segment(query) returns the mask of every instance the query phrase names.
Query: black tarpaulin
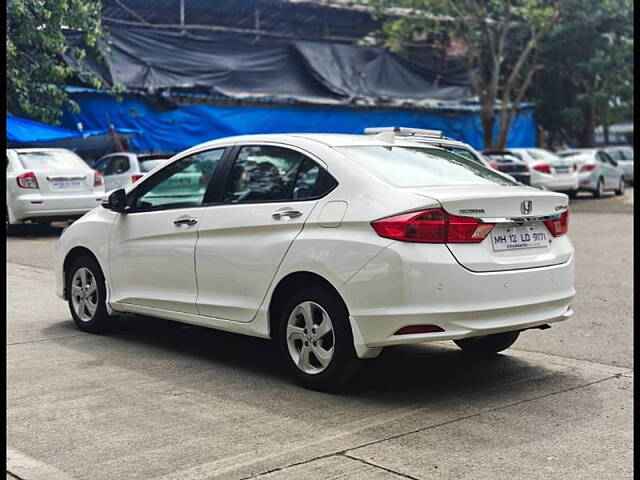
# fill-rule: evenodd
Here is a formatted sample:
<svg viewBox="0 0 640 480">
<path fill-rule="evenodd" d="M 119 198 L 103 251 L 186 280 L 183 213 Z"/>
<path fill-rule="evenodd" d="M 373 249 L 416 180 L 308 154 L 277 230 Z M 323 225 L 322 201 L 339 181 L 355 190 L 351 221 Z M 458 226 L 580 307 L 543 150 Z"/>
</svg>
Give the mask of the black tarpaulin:
<svg viewBox="0 0 640 480">
<path fill-rule="evenodd" d="M 423 68 L 384 50 L 346 45 L 315 42 L 282 42 L 267 40 L 252 41 L 244 37 L 233 37 L 223 34 L 192 34 L 163 30 L 110 27 L 109 49 L 105 49 L 106 67 L 99 68 L 94 55 L 89 55 L 85 66 L 95 72 L 110 86 L 119 85 L 130 91 L 153 93 L 164 90 L 179 89 L 205 89 L 211 93 L 239 99 L 265 99 L 317 104 L 333 104 L 421 106 L 437 103 L 456 103 L 469 99 L 472 95 L 469 86 L 461 80 L 459 74 L 450 77 Z"/>
</svg>

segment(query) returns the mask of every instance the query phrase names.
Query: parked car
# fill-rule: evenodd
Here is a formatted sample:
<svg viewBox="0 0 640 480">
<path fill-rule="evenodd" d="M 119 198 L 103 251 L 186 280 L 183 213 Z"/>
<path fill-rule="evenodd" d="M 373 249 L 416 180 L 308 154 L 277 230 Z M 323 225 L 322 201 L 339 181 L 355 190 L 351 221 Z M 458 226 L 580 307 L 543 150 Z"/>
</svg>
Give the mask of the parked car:
<svg viewBox="0 0 640 480">
<path fill-rule="evenodd" d="M 40 148 L 30 148 L 28 149 L 7 149 L 6 229 L 8 234 L 17 233 L 21 225 L 27 223 L 47 224 L 53 221 L 70 220 L 78 218 L 101 203 L 105 192 L 101 174 L 93 170 L 76 154 L 66 149 Z"/>
<path fill-rule="evenodd" d="M 503 173 L 509 178 L 526 185 L 529 185 L 530 179 L 528 168 L 520 162 L 514 162 L 498 163 L 486 157 L 467 144 L 444 136 L 442 131 L 436 130 L 429 130 L 406 128 L 397 128 L 393 133 L 396 138 L 402 138 L 410 141 L 439 147 L 462 156 L 479 164 Z M 365 133 L 372 135 L 380 133 L 380 128 L 365 129 Z"/>
<path fill-rule="evenodd" d="M 114 190 L 103 205 L 66 229 L 55 247 L 56 294 L 67 301 L 77 328 L 89 332 L 107 331 L 112 322 L 110 316 L 130 312 L 275 340 L 287 367 L 304 386 L 319 389 L 333 388 L 351 379 L 364 359 L 377 356 L 386 346 L 450 340 L 471 354 L 492 354 L 510 347 L 523 329 L 542 328 L 572 316 L 571 302 L 575 292 L 573 247 L 568 235 L 568 196 L 521 185 L 492 170 L 444 149 L 387 135 L 275 134 L 231 137 L 201 144 L 180 154 L 125 189 Z M 202 179 L 174 192 L 167 185 L 195 165 Z"/>
<path fill-rule="evenodd" d="M 628 146 L 613 146 L 611 147 L 607 147 L 603 149 L 612 159 L 616 161 L 623 172 L 623 176 L 626 182 L 633 185 L 634 177 L 634 151 L 632 147 Z"/>
<path fill-rule="evenodd" d="M 491 158 L 500 158 L 506 155 L 514 157 L 520 160 L 528 167 L 531 177 L 531 186 L 545 190 L 558 191 L 573 196 L 577 193 L 579 186 L 579 180 L 577 170 L 577 166 L 570 161 L 564 160 L 556 155 L 543 149 L 531 148 L 515 148 L 504 150 L 486 150 L 484 153 Z"/>
<path fill-rule="evenodd" d="M 595 197 L 599 198 L 603 196 L 606 191 L 614 191 L 616 195 L 624 195 L 625 185 L 623 176 L 623 172 L 616 161 L 611 158 L 604 150 L 598 149 L 575 149 L 558 152 L 559 156 L 569 159 L 577 164 L 579 173 L 580 183 L 580 190 L 591 192 Z"/>
<path fill-rule="evenodd" d="M 515 156 L 508 153 L 494 151 L 489 153 L 485 152 L 483 154 L 489 161 L 489 166 L 497 170 L 507 173 L 517 180 L 526 185 L 530 185 L 531 181 L 531 174 L 527 165 L 520 159 Z"/>
<path fill-rule="evenodd" d="M 101 157 L 95 164 L 94 168 L 103 174 L 106 192 L 119 188 L 123 188 L 138 180 L 145 174 L 167 161 L 174 154 L 140 154 L 132 152 L 118 152 Z"/>
</svg>

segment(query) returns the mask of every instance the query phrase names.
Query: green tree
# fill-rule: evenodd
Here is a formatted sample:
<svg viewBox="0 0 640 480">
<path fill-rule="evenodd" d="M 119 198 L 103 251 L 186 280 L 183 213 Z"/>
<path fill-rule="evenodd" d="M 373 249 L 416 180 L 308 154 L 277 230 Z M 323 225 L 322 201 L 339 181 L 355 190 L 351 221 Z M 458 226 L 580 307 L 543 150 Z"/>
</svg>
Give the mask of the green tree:
<svg viewBox="0 0 640 480">
<path fill-rule="evenodd" d="M 540 48 L 549 32 L 565 12 L 566 0 L 360 0 L 374 7 L 377 13 L 384 20 L 383 33 L 388 45 L 393 48 L 402 48 L 403 41 L 410 41 L 417 37 L 432 39 L 434 48 L 446 56 L 456 56 L 466 68 L 471 85 L 480 103 L 485 147 L 504 148 L 512 121 L 540 65 Z M 395 7 L 410 9 L 404 15 L 386 16 Z M 496 139 L 493 134 L 496 120 L 500 122 Z M 498 120 L 495 114 L 497 108 Z"/>
<path fill-rule="evenodd" d="M 538 123 L 550 133 L 549 142 L 552 146 L 559 141 L 569 143 L 575 139 L 580 146 L 589 147 L 594 145 L 594 128 L 602 124 L 606 128 L 611 124 L 631 116 L 633 109 L 633 2 L 629 0 L 573 0 L 570 9 L 572 13 L 551 32 L 541 52 L 542 70 L 533 83 L 531 91 L 532 99 L 536 102 Z"/>
<path fill-rule="evenodd" d="M 7 110 L 11 113 L 50 123 L 57 123 L 62 113 L 62 107 L 67 106 L 73 109 L 78 107 L 68 97 L 65 91 L 65 85 L 72 77 L 77 76 L 98 88 L 102 86 L 98 79 L 80 68 L 80 61 L 85 55 L 84 49 L 71 46 L 65 35 L 65 30 L 73 30 L 81 33 L 87 46 L 94 47 L 102 34 L 100 18 L 101 5 L 99 1 L 83 0 L 9 0 L 7 7 L 7 32 L 6 41 L 7 63 Z M 64 55 L 74 66 L 63 60 Z"/>
</svg>

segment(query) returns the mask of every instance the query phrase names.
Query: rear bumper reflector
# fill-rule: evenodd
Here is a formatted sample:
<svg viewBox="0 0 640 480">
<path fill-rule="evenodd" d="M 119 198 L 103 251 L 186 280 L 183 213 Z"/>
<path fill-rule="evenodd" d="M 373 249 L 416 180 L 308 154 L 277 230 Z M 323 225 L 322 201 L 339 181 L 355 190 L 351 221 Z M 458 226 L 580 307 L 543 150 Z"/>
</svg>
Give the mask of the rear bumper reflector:
<svg viewBox="0 0 640 480">
<path fill-rule="evenodd" d="M 410 325 L 401 328 L 397 331 L 396 331 L 394 335 L 399 335 L 418 334 L 429 333 L 442 332 L 445 330 L 440 327 L 436 325 Z"/>
</svg>

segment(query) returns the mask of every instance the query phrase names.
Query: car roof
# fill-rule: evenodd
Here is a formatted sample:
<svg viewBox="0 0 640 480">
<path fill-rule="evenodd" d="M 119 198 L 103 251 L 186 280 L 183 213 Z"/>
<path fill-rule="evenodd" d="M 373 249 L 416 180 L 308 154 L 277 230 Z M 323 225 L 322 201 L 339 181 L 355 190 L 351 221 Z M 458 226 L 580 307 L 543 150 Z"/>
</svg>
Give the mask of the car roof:
<svg viewBox="0 0 640 480">
<path fill-rule="evenodd" d="M 72 150 L 61 148 L 19 148 L 15 149 L 8 149 L 6 150 L 11 150 L 20 153 L 43 152 L 68 152 L 75 153 L 71 151 Z"/>
<path fill-rule="evenodd" d="M 193 148 L 199 148 L 237 142 L 247 143 L 256 142 L 272 142 L 293 141 L 301 139 L 313 141 L 331 147 L 356 146 L 388 146 L 392 145 L 399 146 L 413 146 L 424 145 L 424 143 L 412 142 L 402 137 L 396 137 L 393 142 L 389 142 L 373 135 L 341 134 L 325 133 L 287 133 L 283 134 L 268 134 L 242 135 L 222 138 L 202 143 Z M 430 148 L 439 148 L 434 145 L 430 145 Z"/>
</svg>

